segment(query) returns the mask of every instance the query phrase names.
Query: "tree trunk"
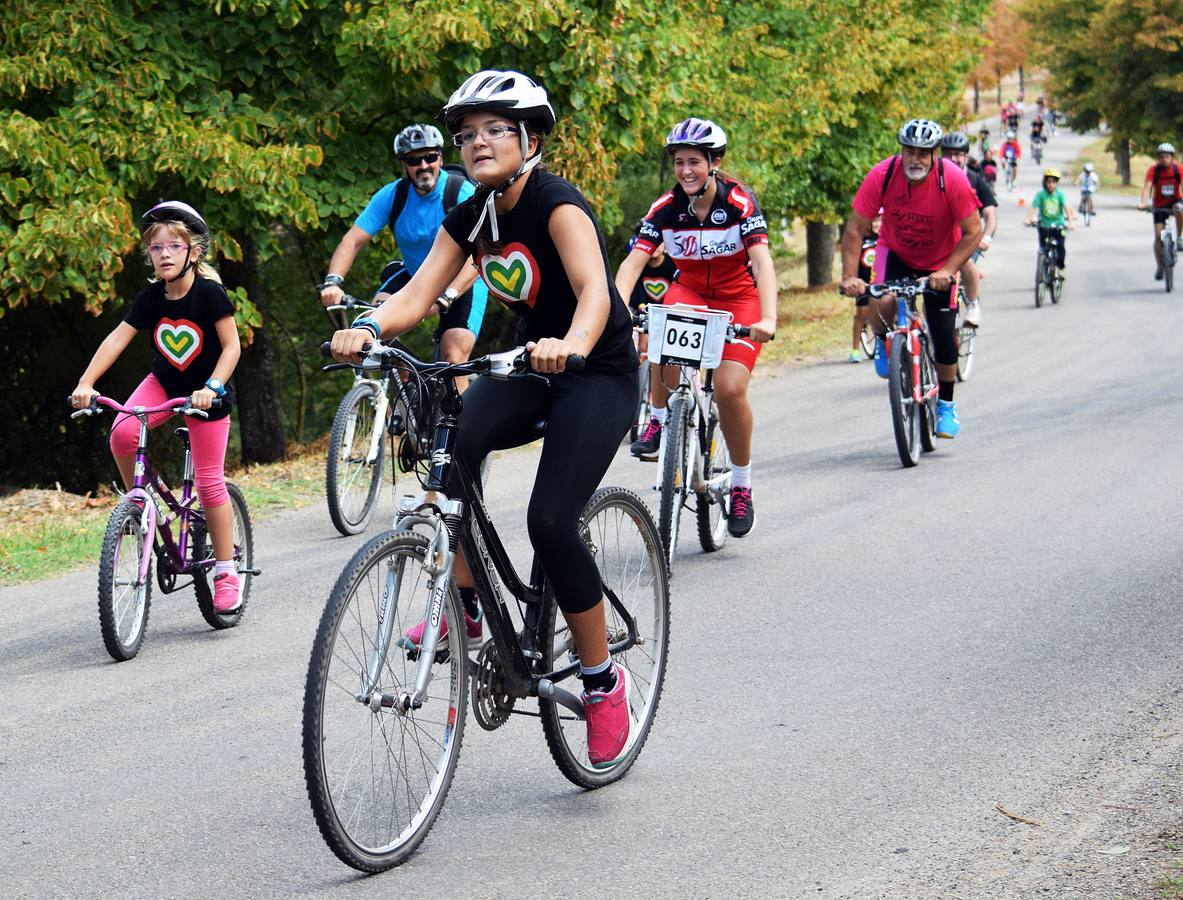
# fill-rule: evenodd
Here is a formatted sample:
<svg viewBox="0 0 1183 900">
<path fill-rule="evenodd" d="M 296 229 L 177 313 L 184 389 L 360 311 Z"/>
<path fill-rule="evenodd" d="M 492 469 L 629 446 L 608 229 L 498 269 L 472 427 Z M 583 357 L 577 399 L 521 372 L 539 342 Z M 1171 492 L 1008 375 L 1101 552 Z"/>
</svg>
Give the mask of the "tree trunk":
<svg viewBox="0 0 1183 900">
<path fill-rule="evenodd" d="M 973 85 L 973 112 L 975 116 L 979 113 L 980 103 L 980 84 L 979 80 L 975 79 Z"/>
<path fill-rule="evenodd" d="M 1019 91 L 1024 93 L 1025 89 L 1024 85 L 1025 81 L 1024 74 L 1024 70 L 1023 66 L 1019 66 L 1018 70 L 1019 82 Z"/>
<path fill-rule="evenodd" d="M 1002 74 L 1000 69 L 996 68 L 995 72 L 996 78 L 997 105 L 1002 106 Z"/>
<path fill-rule="evenodd" d="M 808 287 L 812 288 L 824 286 L 833 282 L 833 269 L 838 233 L 837 225 L 823 222 L 807 221 L 806 226 Z"/>
<path fill-rule="evenodd" d="M 1130 159 L 1130 138 L 1121 138 L 1119 145 L 1119 151 L 1117 160 L 1118 164 L 1118 173 L 1121 178 L 1121 182 L 1123 186 L 1129 186 L 1131 182 Z"/>
<path fill-rule="evenodd" d="M 254 330 L 252 343 L 244 349 L 233 377 L 237 393 L 236 413 L 239 421 L 241 440 L 241 462 L 246 463 L 271 462 L 282 460 L 286 453 L 285 433 L 280 413 L 279 394 L 275 376 L 275 359 L 265 324 L 267 320 L 259 281 L 257 251 L 253 239 L 239 232 L 235 237 L 243 251 L 243 262 L 224 261 L 221 268 L 227 289 L 243 287 L 249 299 L 259 307 L 265 326 Z"/>
</svg>

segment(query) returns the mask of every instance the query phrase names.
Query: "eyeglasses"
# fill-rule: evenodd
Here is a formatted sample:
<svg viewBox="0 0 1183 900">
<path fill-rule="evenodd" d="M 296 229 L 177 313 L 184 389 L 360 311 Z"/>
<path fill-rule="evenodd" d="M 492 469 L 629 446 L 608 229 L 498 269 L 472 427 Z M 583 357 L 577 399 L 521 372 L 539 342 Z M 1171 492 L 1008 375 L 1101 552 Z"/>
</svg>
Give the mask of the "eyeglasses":
<svg viewBox="0 0 1183 900">
<path fill-rule="evenodd" d="M 153 256 L 158 256 L 166 250 L 172 255 L 177 255 L 188 248 L 190 245 L 178 242 L 166 244 L 152 244 L 148 246 L 148 253 Z"/>
<path fill-rule="evenodd" d="M 452 139 L 455 146 L 460 147 L 472 144 L 479 134 L 485 141 L 496 141 L 504 138 L 511 134 L 517 134 L 521 131 L 515 127 L 503 125 L 491 125 L 475 131 L 466 131 L 453 135 Z"/>
<path fill-rule="evenodd" d="M 423 165 L 431 165 L 440 160 L 442 154 L 436 150 L 423 155 L 415 157 L 404 157 L 401 161 L 410 169 L 421 167 Z"/>
</svg>

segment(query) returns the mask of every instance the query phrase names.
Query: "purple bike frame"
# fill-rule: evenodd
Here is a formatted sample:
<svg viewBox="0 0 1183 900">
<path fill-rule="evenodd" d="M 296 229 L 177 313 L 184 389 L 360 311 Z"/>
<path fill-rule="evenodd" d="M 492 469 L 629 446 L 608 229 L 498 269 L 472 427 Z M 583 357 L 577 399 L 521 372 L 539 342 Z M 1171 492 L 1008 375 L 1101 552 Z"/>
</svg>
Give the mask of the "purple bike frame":
<svg viewBox="0 0 1183 900">
<path fill-rule="evenodd" d="M 196 498 L 193 492 L 194 478 L 192 458 L 187 439 L 182 487 L 182 496 L 179 503 L 151 466 L 147 456 L 148 416 L 160 412 L 174 412 L 188 404 L 188 398 L 176 398 L 154 407 L 128 407 L 104 396 L 97 396 L 95 402 L 116 412 L 136 417 L 141 425 L 135 458 L 133 486 L 124 497 L 143 501 L 141 529 L 146 538 L 145 547 L 154 545 L 158 531 L 173 568 L 179 574 L 189 574 L 192 569 L 187 559 L 191 517 L 201 515 L 191 509 Z M 149 488 L 163 499 L 169 510 L 168 514 L 158 522 L 158 510 Z M 148 579 L 151 554 L 145 553 L 141 561 L 140 580 Z M 179 519 L 180 541 L 174 541 L 169 524 Z M 201 568 L 210 568 L 213 564 L 212 558 L 196 564 Z"/>
</svg>

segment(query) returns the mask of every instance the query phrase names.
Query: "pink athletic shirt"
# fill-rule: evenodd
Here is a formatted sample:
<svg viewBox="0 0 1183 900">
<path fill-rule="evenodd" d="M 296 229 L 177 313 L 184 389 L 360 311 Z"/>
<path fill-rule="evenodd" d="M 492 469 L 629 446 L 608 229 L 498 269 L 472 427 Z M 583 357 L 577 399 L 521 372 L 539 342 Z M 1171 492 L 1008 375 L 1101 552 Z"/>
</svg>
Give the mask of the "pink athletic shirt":
<svg viewBox="0 0 1183 900">
<path fill-rule="evenodd" d="M 864 179 L 852 203 L 855 213 L 872 220 L 882 206 L 883 212 L 879 241 L 911 268 L 926 271 L 936 271 L 947 261 L 961 236 L 959 222 L 978 210 L 980 203 L 964 172 L 957 165 L 937 159 L 926 180 L 914 185 L 906 177 L 902 160 L 897 159 L 892 172 L 890 182 L 884 191 L 884 180 L 893 157 L 889 157 L 874 166 Z M 944 191 L 940 190 L 938 169 L 943 169 Z"/>
</svg>

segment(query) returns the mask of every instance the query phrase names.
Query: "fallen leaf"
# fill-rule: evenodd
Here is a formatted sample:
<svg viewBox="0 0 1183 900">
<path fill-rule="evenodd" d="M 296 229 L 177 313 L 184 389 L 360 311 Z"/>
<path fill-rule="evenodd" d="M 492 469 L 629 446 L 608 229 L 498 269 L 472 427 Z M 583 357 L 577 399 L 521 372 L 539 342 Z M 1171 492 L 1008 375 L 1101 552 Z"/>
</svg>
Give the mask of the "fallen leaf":
<svg viewBox="0 0 1183 900">
<path fill-rule="evenodd" d="M 1108 855 L 1114 855 L 1112 856 L 1122 855 L 1129 852 L 1131 848 L 1127 846 L 1116 846 L 1105 849 L 1101 849 L 1096 852 Z"/>
</svg>

